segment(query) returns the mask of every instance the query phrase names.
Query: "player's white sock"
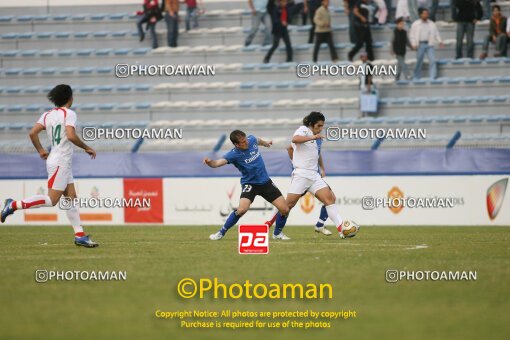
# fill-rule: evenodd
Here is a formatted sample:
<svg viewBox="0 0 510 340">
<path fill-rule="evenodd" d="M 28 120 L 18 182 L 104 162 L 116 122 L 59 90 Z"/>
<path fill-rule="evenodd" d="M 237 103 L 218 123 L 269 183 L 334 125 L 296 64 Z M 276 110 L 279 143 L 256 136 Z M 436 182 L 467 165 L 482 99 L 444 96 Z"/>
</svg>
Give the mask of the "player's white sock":
<svg viewBox="0 0 510 340">
<path fill-rule="evenodd" d="M 328 206 L 326 206 L 326 209 L 329 217 L 334 223 L 337 228 L 337 229 L 340 233 L 342 231 L 342 227 L 343 221 L 341 216 L 340 216 L 338 208 L 336 204 L 332 204 Z"/>
<path fill-rule="evenodd" d="M 13 201 L 11 206 L 14 210 L 29 209 L 44 207 L 52 207 L 53 205 L 49 196 L 45 195 L 36 195 L 31 197 L 23 199 L 20 201 Z"/>
<path fill-rule="evenodd" d="M 79 212 L 77 208 L 73 207 L 68 210 L 66 210 L 66 214 L 69 221 L 74 230 L 75 235 L 78 236 L 85 236 L 83 228 L 81 225 L 81 222 Z"/>
</svg>

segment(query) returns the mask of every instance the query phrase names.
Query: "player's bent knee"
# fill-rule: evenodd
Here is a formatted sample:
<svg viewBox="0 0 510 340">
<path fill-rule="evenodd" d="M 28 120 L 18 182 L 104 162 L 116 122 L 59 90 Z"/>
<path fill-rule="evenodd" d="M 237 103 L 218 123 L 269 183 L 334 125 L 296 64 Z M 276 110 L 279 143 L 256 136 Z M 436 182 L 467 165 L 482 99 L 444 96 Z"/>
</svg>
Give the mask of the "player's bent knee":
<svg viewBox="0 0 510 340">
<path fill-rule="evenodd" d="M 290 210 L 288 207 L 283 207 L 279 209 L 280 214 L 283 216 L 287 216 L 289 214 Z"/>
<path fill-rule="evenodd" d="M 240 217 L 244 215 L 247 211 L 247 209 L 242 208 L 238 208 L 236 211 L 236 215 Z"/>
</svg>

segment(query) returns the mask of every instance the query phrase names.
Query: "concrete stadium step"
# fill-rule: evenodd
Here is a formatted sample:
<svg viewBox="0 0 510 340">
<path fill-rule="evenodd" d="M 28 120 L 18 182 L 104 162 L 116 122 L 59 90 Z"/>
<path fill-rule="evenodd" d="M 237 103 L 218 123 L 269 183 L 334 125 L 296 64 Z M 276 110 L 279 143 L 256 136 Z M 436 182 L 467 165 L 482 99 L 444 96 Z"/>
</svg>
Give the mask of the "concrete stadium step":
<svg viewBox="0 0 510 340">
<path fill-rule="evenodd" d="M 123 63 L 134 64 L 138 63 L 167 65 L 170 59 L 173 64 L 192 64 L 241 63 L 261 63 L 269 47 L 254 46 L 246 47 L 239 45 L 218 45 L 213 46 L 182 47 L 174 48 L 162 47 L 153 51 L 146 48 L 130 49 L 78 49 L 56 50 L 3 51 L 0 59 L 1 67 L 6 68 L 51 67 L 74 67 L 78 64 L 82 67 L 109 66 L 113 67 L 116 63 Z M 294 62 L 310 62 L 312 58 L 313 47 L 310 43 L 305 45 L 294 46 Z M 455 53 L 455 40 L 445 42 L 445 47 L 436 50 L 436 59 L 442 59 L 451 58 Z M 374 44 L 374 52 L 376 59 L 392 59 L 388 42 Z M 352 44 L 337 44 L 337 50 L 340 60 L 346 60 Z M 286 58 L 283 45 L 273 55 L 272 62 L 283 62 Z M 322 45 L 319 55 L 319 61 L 327 61 L 331 59 L 326 46 Z M 475 55 L 479 55 L 481 51 L 481 42 L 476 42 L 475 47 Z M 355 59 L 359 59 L 358 54 Z"/>
<path fill-rule="evenodd" d="M 187 82 L 165 83 L 156 85 L 144 84 L 103 85 L 73 86 L 76 103 L 96 103 L 100 104 L 130 101 L 133 97 L 142 99 L 149 102 L 172 101 L 199 100 L 207 101 L 217 100 L 228 90 L 230 100 L 267 100 L 316 98 L 320 97 L 329 98 L 337 98 L 341 92 L 342 97 L 347 98 L 359 95 L 359 80 L 355 78 L 347 79 L 337 78 L 310 81 L 306 80 L 271 82 L 228 82 L 191 83 Z M 396 82 L 392 79 L 375 79 L 380 97 L 430 97 L 443 96 L 447 90 L 449 96 L 476 96 L 481 94 L 504 95 L 510 93 L 510 76 L 504 77 L 439 78 L 432 81 L 425 79 L 417 81 L 402 81 Z M 52 86 L 15 87 L 0 87 L 0 101 L 5 105 L 25 105 L 40 104 Z"/>
<path fill-rule="evenodd" d="M 18 49 L 22 50 L 33 49 L 60 49 L 83 48 L 108 48 L 114 46 L 118 48 L 129 48 L 148 47 L 152 46 L 150 34 L 146 33 L 146 40 L 140 44 L 138 34 L 134 26 L 126 30 L 106 31 L 83 31 L 23 32 L 16 32 L 0 35 L 0 48 L 5 50 Z M 239 26 L 237 27 L 221 27 L 213 29 L 201 28 L 187 32 L 181 28 L 179 36 L 179 46 L 226 45 L 224 44 L 243 45 L 250 29 Z M 293 26 L 289 27 L 292 44 L 297 45 L 307 44 L 310 26 L 306 26 Z M 395 24 L 390 24 L 385 26 L 374 26 L 372 30 L 373 42 L 379 42 L 391 41 Z M 438 22 L 441 31 L 441 35 L 444 40 L 455 39 L 456 35 L 456 27 L 454 23 Z M 349 42 L 348 31 L 348 25 L 335 25 L 334 30 L 334 42 L 339 43 Z M 483 40 L 488 31 L 488 22 L 486 21 L 476 26 L 475 40 Z M 159 46 L 166 46 L 167 33 L 165 28 L 157 31 Z M 254 40 L 254 44 L 262 44 L 264 38 L 262 33 L 258 33 Z"/>
<path fill-rule="evenodd" d="M 78 12 L 74 10 L 71 12 L 48 15 L 46 14 L 13 16 L 11 15 L 2 15 L 0 18 L 0 34 L 15 32 L 62 31 L 105 30 L 128 30 L 135 26 L 136 20 L 135 12 L 138 8 L 133 11 L 122 10 L 118 13 L 108 9 L 106 12 L 96 11 Z M 247 28 L 251 26 L 252 16 L 247 5 L 232 9 L 224 9 L 208 10 L 199 19 L 199 27 L 204 28 L 229 27 L 240 26 Z M 343 10 L 343 6 L 331 6 L 330 10 L 333 24 L 336 25 L 348 24 L 348 19 Z M 450 20 L 450 10 L 445 8 L 439 8 L 437 15 L 437 20 Z M 180 25 L 184 26 L 185 11 L 182 6 L 180 12 L 181 21 Z M 157 23 L 156 27 L 166 29 L 166 24 L 164 19 Z"/>
<path fill-rule="evenodd" d="M 134 76 L 127 78 L 115 78 L 114 66 L 94 67 L 50 67 L 8 68 L 0 69 L 0 77 L 2 81 L 2 86 L 6 87 L 49 86 L 48 84 L 69 83 L 74 86 L 81 86 L 103 84 L 110 84 L 116 86 L 127 85 L 134 82 L 151 85 L 172 82 L 242 82 L 248 80 L 256 82 L 314 80 L 347 79 L 351 77 L 324 76 L 316 75 L 309 78 L 298 78 L 296 74 L 296 63 L 243 64 L 239 63 L 224 64 L 216 64 L 216 74 L 212 76 L 183 77 L 179 76 Z M 497 59 L 475 60 L 465 59 L 443 59 L 438 62 L 438 73 L 440 77 L 467 77 L 503 77 L 510 76 L 510 58 L 499 58 Z M 376 60 L 373 65 L 393 65 L 396 60 Z M 415 60 L 410 58 L 407 61 L 412 71 Z M 427 64 L 424 64 L 424 74 L 426 76 Z M 326 66 L 331 64 L 325 62 Z"/>
</svg>

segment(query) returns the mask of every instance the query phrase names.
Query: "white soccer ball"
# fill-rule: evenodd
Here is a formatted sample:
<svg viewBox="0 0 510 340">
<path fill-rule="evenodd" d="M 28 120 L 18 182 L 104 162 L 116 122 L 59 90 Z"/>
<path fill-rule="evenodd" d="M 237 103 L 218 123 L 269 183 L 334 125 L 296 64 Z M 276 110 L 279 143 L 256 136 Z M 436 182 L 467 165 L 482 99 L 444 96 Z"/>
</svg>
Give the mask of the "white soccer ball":
<svg viewBox="0 0 510 340">
<path fill-rule="evenodd" d="M 351 220 L 344 220 L 343 224 L 342 225 L 342 233 L 345 238 L 351 238 L 355 236 L 358 232 L 360 228 L 360 226 L 355 222 Z"/>
</svg>

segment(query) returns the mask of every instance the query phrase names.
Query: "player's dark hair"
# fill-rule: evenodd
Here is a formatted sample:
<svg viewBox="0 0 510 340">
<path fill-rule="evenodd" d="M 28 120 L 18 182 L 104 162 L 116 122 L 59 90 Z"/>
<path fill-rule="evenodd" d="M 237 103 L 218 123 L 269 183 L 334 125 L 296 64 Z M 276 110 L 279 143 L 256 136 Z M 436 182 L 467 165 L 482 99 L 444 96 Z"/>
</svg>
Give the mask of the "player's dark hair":
<svg viewBox="0 0 510 340">
<path fill-rule="evenodd" d="M 246 137 L 246 135 L 243 131 L 237 130 L 235 130 L 230 133 L 230 139 L 233 144 L 238 144 L 241 138 Z"/>
<path fill-rule="evenodd" d="M 493 5 L 492 9 L 493 11 L 496 7 L 498 10 L 499 11 L 501 11 L 501 7 L 499 5 L 495 4 L 496 5 Z"/>
<path fill-rule="evenodd" d="M 325 121 L 325 119 L 324 115 L 320 112 L 316 111 L 313 111 L 303 119 L 303 125 L 308 127 L 310 126 L 314 126 L 317 122 L 321 121 Z"/>
<path fill-rule="evenodd" d="M 422 7 L 421 6 L 418 10 L 418 13 L 420 17 L 421 15 L 424 11 L 425 11 L 429 12 L 428 8 Z"/>
<path fill-rule="evenodd" d="M 60 107 L 65 105 L 73 96 L 73 94 L 72 90 L 70 86 L 65 84 L 61 84 L 56 86 L 48 93 L 47 97 L 56 107 Z"/>
<path fill-rule="evenodd" d="M 404 21 L 404 17 L 400 17 L 396 19 L 395 23 L 398 24 L 399 24 L 399 23 Z"/>
</svg>

